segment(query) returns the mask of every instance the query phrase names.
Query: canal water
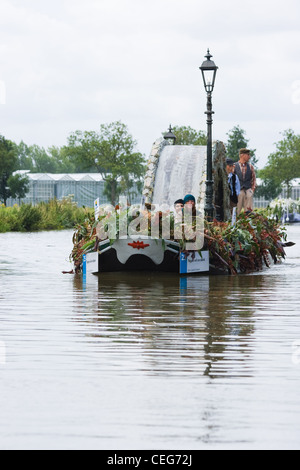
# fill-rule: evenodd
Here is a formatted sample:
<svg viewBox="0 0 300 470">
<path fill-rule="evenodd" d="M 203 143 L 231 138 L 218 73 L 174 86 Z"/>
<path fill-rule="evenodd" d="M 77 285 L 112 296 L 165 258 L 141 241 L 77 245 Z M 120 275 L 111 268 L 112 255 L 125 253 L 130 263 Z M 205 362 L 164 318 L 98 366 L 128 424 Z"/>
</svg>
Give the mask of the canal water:
<svg viewBox="0 0 300 470">
<path fill-rule="evenodd" d="M 288 258 L 283 264 L 255 275 L 232 277 L 192 277 L 180 279 L 175 275 L 125 274 L 103 275 L 99 278 L 92 276 L 86 280 L 61 272 L 72 268 L 68 260 L 72 245 L 72 231 L 29 234 L 0 234 L 0 241 L 0 449 L 175 449 L 300 449 L 300 227 L 289 228 L 289 240 L 298 244 L 287 250 Z"/>
</svg>

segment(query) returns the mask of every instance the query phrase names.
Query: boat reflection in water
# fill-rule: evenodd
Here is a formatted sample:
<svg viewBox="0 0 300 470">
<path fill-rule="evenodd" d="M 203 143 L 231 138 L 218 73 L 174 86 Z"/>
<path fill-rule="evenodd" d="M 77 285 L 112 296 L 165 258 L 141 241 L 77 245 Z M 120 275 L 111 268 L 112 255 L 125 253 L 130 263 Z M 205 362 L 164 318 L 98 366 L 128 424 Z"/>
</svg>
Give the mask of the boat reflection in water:
<svg viewBox="0 0 300 470">
<path fill-rule="evenodd" d="M 86 294 L 84 304 L 77 306 L 83 313 L 82 320 L 92 324 L 91 336 L 100 340 L 98 347 L 103 347 L 103 352 L 112 352 L 121 357 L 127 355 L 130 360 L 138 361 L 141 369 L 151 374 L 181 374 L 193 372 L 212 377 L 223 375 L 251 376 L 251 353 L 255 330 L 255 305 L 259 292 L 263 292 L 265 282 L 263 276 L 240 276 L 234 277 L 190 276 L 178 278 L 178 275 L 142 273 L 101 273 L 97 278 L 91 277 L 83 284 Z M 74 281 L 80 291 L 83 287 L 82 280 L 78 277 Z"/>
</svg>

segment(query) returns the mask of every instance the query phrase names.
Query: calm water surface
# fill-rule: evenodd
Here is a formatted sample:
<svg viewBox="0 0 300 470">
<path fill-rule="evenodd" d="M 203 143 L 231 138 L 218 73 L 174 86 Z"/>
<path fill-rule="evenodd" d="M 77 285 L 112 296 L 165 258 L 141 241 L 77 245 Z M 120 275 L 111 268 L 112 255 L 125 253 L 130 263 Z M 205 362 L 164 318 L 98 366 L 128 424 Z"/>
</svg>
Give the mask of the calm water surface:
<svg viewBox="0 0 300 470">
<path fill-rule="evenodd" d="M 133 275 L 102 275 L 99 279 L 93 276 L 86 282 L 78 277 L 61 273 L 72 268 L 67 259 L 72 247 L 72 232 L 0 235 L 0 378 L 1 382 L 0 449 L 300 449 L 300 227 L 290 227 L 289 239 L 299 243 L 287 251 L 288 257 L 284 264 L 256 275 L 235 277 L 192 277 L 181 280 L 176 276 L 143 274 Z"/>
</svg>

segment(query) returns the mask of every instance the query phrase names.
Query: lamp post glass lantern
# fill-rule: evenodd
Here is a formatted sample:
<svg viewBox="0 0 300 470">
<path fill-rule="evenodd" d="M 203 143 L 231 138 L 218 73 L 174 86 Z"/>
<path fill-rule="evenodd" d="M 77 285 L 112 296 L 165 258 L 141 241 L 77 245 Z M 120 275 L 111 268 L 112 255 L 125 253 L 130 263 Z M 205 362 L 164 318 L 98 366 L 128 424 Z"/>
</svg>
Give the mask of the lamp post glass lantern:
<svg viewBox="0 0 300 470">
<path fill-rule="evenodd" d="M 215 83 L 216 75 L 218 68 L 212 60 L 211 61 L 212 56 L 208 50 L 205 60 L 200 68 L 202 74 L 204 85 L 207 95 L 207 110 L 205 113 L 207 116 L 207 171 L 206 192 L 205 213 L 208 221 L 212 221 L 214 216 L 213 195 L 213 174 L 212 151 L 212 125 L 213 121 L 212 117 L 214 113 L 212 110 L 212 93 L 214 89 Z"/>
<path fill-rule="evenodd" d="M 202 70 L 202 75 L 206 92 L 208 93 L 212 93 L 215 83 L 216 75 L 218 68 L 215 64 L 211 59 L 213 56 L 211 55 L 209 49 L 206 56 L 205 56 L 207 60 L 203 62 L 202 66 L 200 68 L 201 72 Z"/>
<path fill-rule="evenodd" d="M 171 142 L 172 145 L 175 145 L 176 141 L 176 137 L 173 132 L 172 125 L 169 126 L 169 132 L 164 135 L 164 139 Z"/>
</svg>

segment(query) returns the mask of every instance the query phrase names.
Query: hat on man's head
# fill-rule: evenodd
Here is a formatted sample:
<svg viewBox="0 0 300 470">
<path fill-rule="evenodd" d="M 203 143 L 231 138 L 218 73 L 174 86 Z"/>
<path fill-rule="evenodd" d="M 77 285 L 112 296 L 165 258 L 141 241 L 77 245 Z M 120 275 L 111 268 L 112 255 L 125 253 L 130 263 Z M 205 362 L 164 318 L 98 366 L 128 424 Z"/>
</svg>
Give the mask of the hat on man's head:
<svg viewBox="0 0 300 470">
<path fill-rule="evenodd" d="M 227 159 L 226 160 L 226 165 L 231 166 L 232 166 L 236 163 L 231 159 L 229 158 Z"/>
<path fill-rule="evenodd" d="M 250 151 L 251 152 L 249 149 L 243 148 L 241 149 L 240 149 L 239 153 L 240 155 L 245 154 L 250 155 Z"/>
<path fill-rule="evenodd" d="M 189 194 L 185 196 L 184 200 L 184 204 L 185 204 L 190 201 L 194 201 L 192 202 L 196 203 L 196 200 L 194 196 L 190 194 Z"/>
</svg>

